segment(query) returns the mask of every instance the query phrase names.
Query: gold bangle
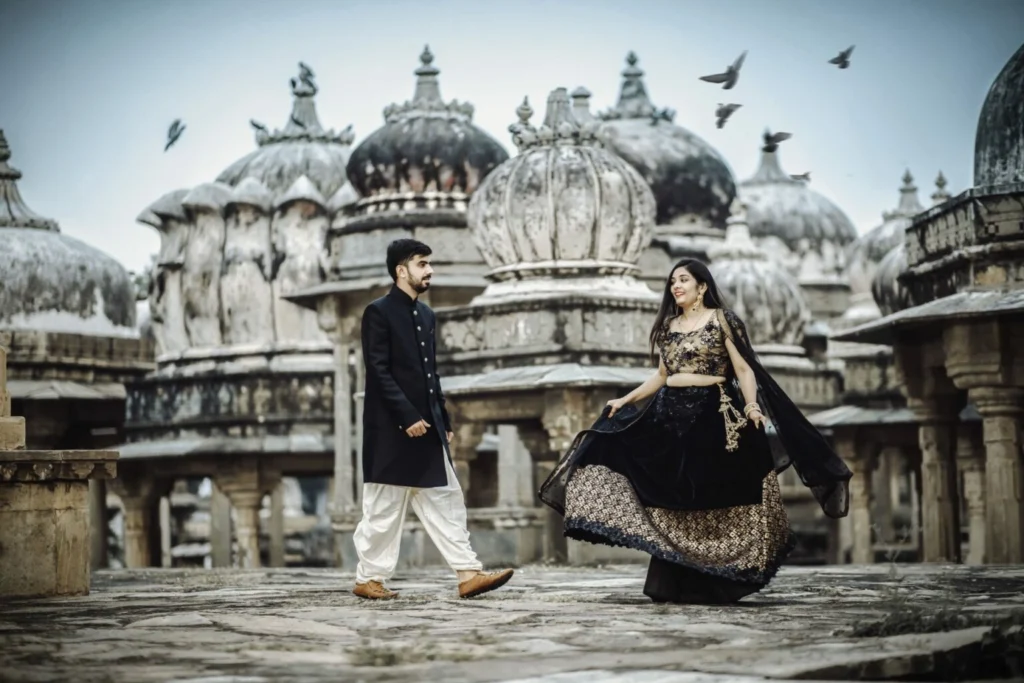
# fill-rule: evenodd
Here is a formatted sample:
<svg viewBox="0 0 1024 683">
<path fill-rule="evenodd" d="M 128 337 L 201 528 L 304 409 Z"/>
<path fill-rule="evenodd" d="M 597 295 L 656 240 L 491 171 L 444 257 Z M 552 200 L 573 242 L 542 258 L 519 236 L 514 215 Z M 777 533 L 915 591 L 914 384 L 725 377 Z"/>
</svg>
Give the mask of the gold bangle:
<svg viewBox="0 0 1024 683">
<path fill-rule="evenodd" d="M 758 403 L 753 402 L 748 404 L 744 408 L 744 415 L 748 415 L 755 410 L 762 412 Z"/>
</svg>

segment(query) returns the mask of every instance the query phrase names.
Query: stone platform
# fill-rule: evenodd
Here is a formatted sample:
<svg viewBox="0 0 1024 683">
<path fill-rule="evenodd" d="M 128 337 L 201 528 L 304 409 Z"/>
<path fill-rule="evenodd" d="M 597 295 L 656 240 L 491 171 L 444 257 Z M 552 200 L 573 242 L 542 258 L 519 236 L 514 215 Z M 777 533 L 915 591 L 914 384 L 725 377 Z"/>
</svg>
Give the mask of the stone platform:
<svg viewBox="0 0 1024 683">
<path fill-rule="evenodd" d="M 0 681 L 161 681 L 260 683 L 274 681 L 516 681 L 520 683 L 598 683 L 605 680 L 639 683 L 722 683 L 726 681 L 883 679 L 916 674 L 915 680 L 942 680 L 979 653 L 983 636 L 989 650 L 1021 634 L 1012 624 L 993 636 L 991 625 L 1014 616 L 1019 626 L 1024 605 L 1024 567 L 877 566 L 784 568 L 770 588 L 734 607 L 653 605 L 642 596 L 643 566 L 599 568 L 524 567 L 505 589 L 473 600 L 457 600 L 453 576 L 438 570 L 407 571 L 392 586 L 404 593 L 396 602 L 369 603 L 351 595 L 352 572 L 325 570 L 143 570 L 95 572 L 90 596 L 16 601 L 0 604 Z M 880 621 L 922 629 L 935 617 L 955 631 L 885 636 L 856 635 Z M 976 668 L 959 671 L 959 680 L 982 679 Z"/>
</svg>

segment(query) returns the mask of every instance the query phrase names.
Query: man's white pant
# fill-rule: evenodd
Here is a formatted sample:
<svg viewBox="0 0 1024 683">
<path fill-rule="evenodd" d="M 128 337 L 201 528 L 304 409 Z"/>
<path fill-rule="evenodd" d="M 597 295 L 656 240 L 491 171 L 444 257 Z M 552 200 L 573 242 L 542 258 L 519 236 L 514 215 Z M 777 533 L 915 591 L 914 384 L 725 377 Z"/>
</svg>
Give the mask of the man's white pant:
<svg viewBox="0 0 1024 683">
<path fill-rule="evenodd" d="M 359 560 L 356 571 L 356 582 L 363 583 L 373 580 L 382 583 L 393 576 L 398 562 L 403 525 L 410 502 L 425 530 L 451 568 L 457 571 L 483 569 L 470 545 L 467 524 L 467 512 L 462 489 L 446 454 L 447 486 L 422 489 L 373 483 L 363 483 L 362 517 L 354 533 L 354 544 Z"/>
</svg>

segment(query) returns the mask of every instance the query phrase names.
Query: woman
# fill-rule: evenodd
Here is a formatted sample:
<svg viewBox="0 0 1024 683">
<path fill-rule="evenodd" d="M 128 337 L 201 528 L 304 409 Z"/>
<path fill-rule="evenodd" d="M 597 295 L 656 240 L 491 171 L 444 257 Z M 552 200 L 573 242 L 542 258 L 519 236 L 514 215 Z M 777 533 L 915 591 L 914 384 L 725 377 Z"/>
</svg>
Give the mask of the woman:
<svg viewBox="0 0 1024 683">
<path fill-rule="evenodd" d="M 564 533 L 568 538 L 642 550 L 652 555 L 644 593 L 656 602 L 701 603 L 731 603 L 766 586 L 793 545 L 776 475 L 792 464 L 829 516 L 841 517 L 847 514 L 849 469 L 761 366 L 751 348 L 742 321 L 725 306 L 707 266 L 695 259 L 683 259 L 672 269 L 650 337 L 652 361 L 660 355 L 659 368 L 648 380 L 624 397 L 610 401 L 594 426 L 580 433 L 541 490 L 541 499 L 564 516 Z M 766 433 L 767 418 L 771 418 L 777 438 L 771 442 Z"/>
</svg>

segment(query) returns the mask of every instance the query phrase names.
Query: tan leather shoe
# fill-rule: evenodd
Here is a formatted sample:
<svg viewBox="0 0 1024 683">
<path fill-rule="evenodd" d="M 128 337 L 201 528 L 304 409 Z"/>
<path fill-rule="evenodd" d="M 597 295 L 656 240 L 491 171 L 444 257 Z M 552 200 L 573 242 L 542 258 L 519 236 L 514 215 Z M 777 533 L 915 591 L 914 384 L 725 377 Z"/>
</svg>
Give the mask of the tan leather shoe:
<svg viewBox="0 0 1024 683">
<path fill-rule="evenodd" d="M 460 583 L 458 587 L 460 598 L 471 598 L 496 589 L 501 587 L 507 583 L 513 575 L 514 570 L 509 569 L 487 573 L 481 572 L 469 579 Z"/>
<path fill-rule="evenodd" d="M 370 581 L 363 583 L 357 583 L 353 591 L 356 596 L 367 599 L 382 600 L 387 600 L 397 598 L 399 594 L 386 588 L 383 584 L 377 581 Z"/>
</svg>

